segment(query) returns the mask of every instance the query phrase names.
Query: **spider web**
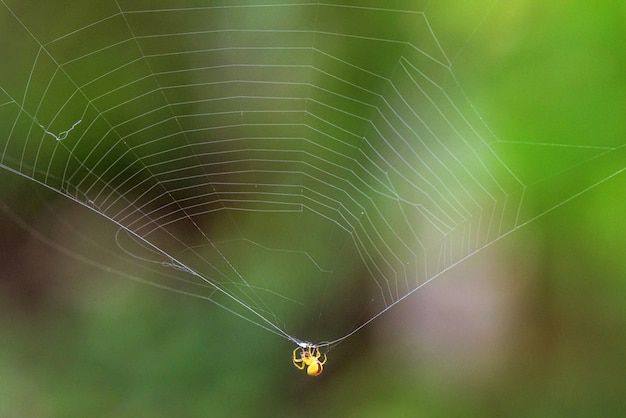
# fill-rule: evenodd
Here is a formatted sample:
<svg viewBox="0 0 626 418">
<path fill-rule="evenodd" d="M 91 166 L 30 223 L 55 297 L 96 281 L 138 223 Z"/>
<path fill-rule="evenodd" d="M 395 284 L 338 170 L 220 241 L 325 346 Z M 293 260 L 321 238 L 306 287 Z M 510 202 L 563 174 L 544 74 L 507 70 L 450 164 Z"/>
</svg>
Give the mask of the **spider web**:
<svg viewBox="0 0 626 418">
<path fill-rule="evenodd" d="M 501 141 L 489 132 L 464 95 L 452 70 L 452 64 L 428 18 L 427 5 L 408 6 L 402 2 L 230 2 L 208 6 L 202 1 L 97 1 L 73 10 L 53 1 L 33 7 L 17 1 L 1 0 L 2 37 L 13 41 L 2 46 L 7 57 L 0 71 L 0 167 L 81 206 L 83 212 L 96 214 L 114 229 L 93 233 L 72 223 L 70 213 L 48 204 L 49 222 L 57 222 L 73 244 L 36 233 L 71 256 L 117 274 L 209 300 L 270 331 L 301 344 L 300 333 L 310 332 L 302 318 L 331 321 L 340 311 L 345 320 L 318 337 L 328 344 L 342 340 L 443 272 L 506 235 L 624 170 L 624 145 Z M 518 152 L 535 153 L 550 164 L 533 174 L 520 169 L 510 155 Z M 363 300 L 358 308 L 345 302 Z"/>
</svg>

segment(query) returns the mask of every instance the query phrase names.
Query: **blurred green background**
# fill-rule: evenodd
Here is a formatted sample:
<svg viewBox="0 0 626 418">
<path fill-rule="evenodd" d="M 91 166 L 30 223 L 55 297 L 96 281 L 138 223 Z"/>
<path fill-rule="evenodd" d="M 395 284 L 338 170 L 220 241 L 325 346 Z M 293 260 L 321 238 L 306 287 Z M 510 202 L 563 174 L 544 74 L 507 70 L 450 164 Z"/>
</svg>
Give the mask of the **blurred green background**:
<svg viewBox="0 0 626 418">
<path fill-rule="evenodd" d="M 32 417 L 109 416 L 123 417 L 216 416 L 419 416 L 430 417 L 507 416 L 618 416 L 626 412 L 626 361 L 626 303 L 626 220 L 626 176 L 621 172 L 487 248 L 437 280 L 331 351 L 324 374 L 310 379 L 291 365 L 291 344 L 249 324 L 207 302 L 162 291 L 115 276 L 64 255 L 24 230 L 4 211 L 1 217 L 0 318 L 0 416 Z M 624 147 L 626 135 L 626 48 L 626 6 L 619 2 L 596 4 L 580 1 L 551 3 L 524 0 L 476 6 L 475 2 L 433 2 L 426 13 L 469 99 L 500 141 L 539 142 Z M 1 171 L 2 202 L 29 221 L 34 229 L 45 228 L 46 218 L 38 199 L 30 199 L 34 186 L 11 173 Z M 535 150 L 510 153 L 509 160 L 529 182 L 542 178 L 541 166 L 555 164 Z M 597 173 L 576 173 L 569 182 L 588 181 L 578 175 L 604 179 L 608 176 L 598 162 Z M 0 52 L 20 54 L 15 40 L 3 35 Z M 54 195 L 38 190 L 43 200 L 62 205 Z M 8 9 L 0 8 L 0 19 L 9 22 Z M 49 16 L 39 12 L 42 26 L 49 23 Z M 63 27 L 62 18 L 51 23 Z"/>
</svg>

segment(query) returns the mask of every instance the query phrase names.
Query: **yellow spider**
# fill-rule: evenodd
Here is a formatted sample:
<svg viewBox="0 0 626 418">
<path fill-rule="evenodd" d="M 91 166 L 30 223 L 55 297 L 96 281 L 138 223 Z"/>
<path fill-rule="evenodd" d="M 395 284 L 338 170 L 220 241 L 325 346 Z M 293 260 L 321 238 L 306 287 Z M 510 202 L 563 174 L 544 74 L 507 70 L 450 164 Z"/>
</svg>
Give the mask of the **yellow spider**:
<svg viewBox="0 0 626 418">
<path fill-rule="evenodd" d="M 317 347 L 309 346 L 307 347 L 297 347 L 293 352 L 293 363 L 298 369 L 303 370 L 306 366 L 307 370 L 307 374 L 311 376 L 317 376 L 321 374 L 323 370 L 323 366 L 327 360 L 326 354 L 323 354 L 323 360 L 319 361 L 322 355 Z M 298 350 L 300 350 L 300 357 L 297 357 Z"/>
</svg>

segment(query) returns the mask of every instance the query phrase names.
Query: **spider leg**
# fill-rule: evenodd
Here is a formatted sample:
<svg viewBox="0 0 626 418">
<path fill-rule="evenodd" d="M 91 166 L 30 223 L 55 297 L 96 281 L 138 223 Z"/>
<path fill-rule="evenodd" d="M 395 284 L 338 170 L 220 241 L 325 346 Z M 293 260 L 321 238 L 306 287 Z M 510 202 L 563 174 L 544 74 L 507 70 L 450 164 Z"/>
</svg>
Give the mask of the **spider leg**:
<svg viewBox="0 0 626 418">
<path fill-rule="evenodd" d="M 323 355 L 323 361 L 320 361 L 320 365 L 324 365 L 326 363 L 327 359 L 327 357 L 325 353 Z M 319 362 L 319 359 L 318 360 Z"/>
<path fill-rule="evenodd" d="M 294 366 L 301 370 L 302 370 L 305 368 L 305 364 L 303 359 L 301 358 L 303 357 L 298 358 L 296 357 L 296 353 L 299 349 L 299 347 L 293 351 L 293 362 Z"/>
<path fill-rule="evenodd" d="M 326 363 L 327 359 L 327 357 L 325 353 L 323 354 L 320 352 L 319 347 L 315 347 L 315 348 L 311 354 L 313 356 L 317 359 L 320 365 L 322 365 Z M 323 355 L 323 359 L 321 362 L 320 359 Z"/>
</svg>

